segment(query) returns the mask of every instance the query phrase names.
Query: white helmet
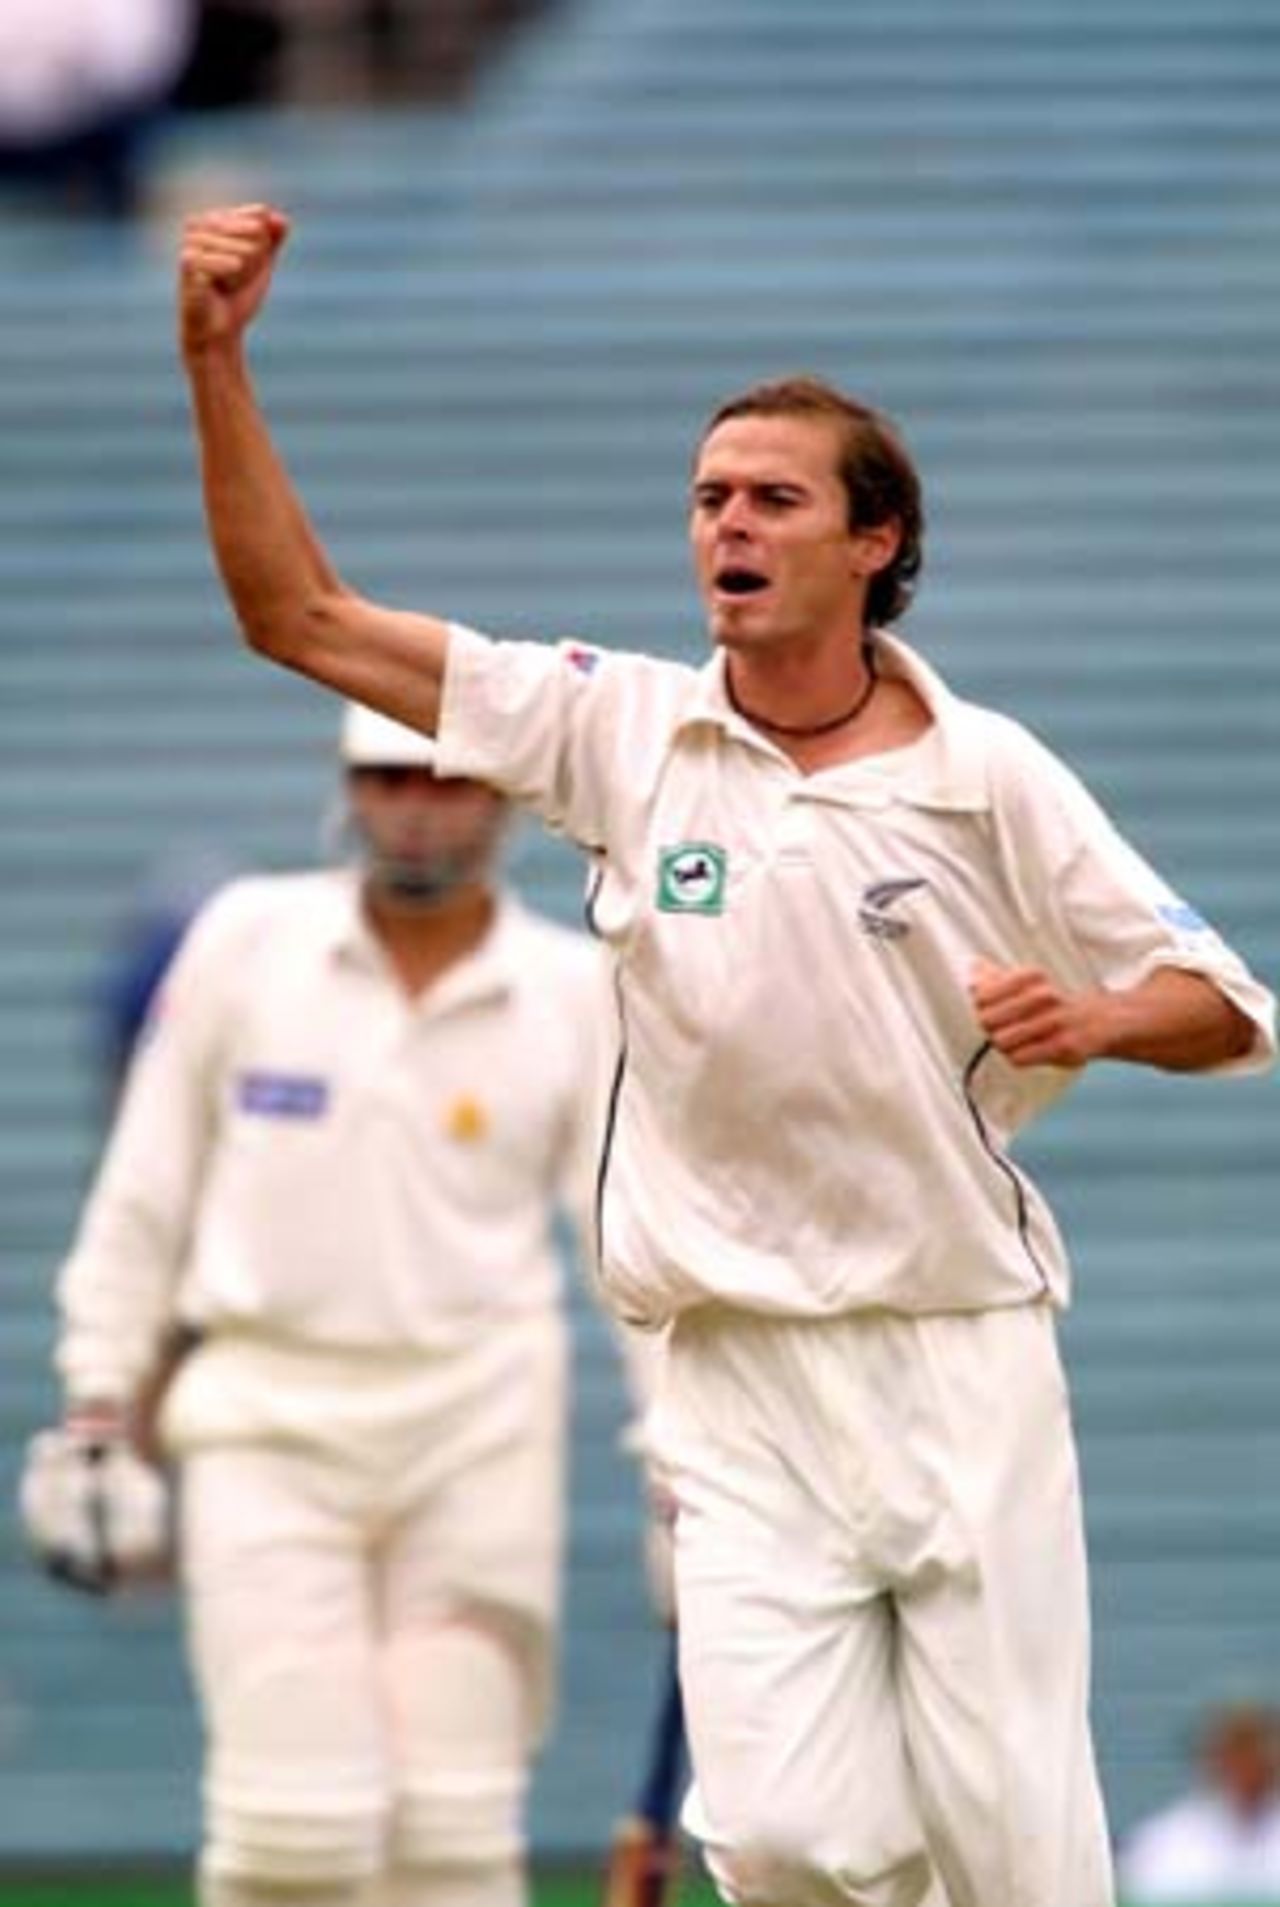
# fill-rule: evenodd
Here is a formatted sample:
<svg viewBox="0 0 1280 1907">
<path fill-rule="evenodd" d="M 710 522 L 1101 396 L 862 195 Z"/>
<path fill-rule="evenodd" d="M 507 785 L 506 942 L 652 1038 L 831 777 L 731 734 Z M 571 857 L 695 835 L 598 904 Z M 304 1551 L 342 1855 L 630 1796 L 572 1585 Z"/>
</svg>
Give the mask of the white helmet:
<svg viewBox="0 0 1280 1907">
<path fill-rule="evenodd" d="M 351 701 L 344 708 L 339 753 L 348 782 L 344 815 L 339 826 L 357 853 L 367 879 L 385 895 L 412 909 L 431 910 L 461 886 L 488 879 L 507 819 L 507 802 L 492 789 L 493 801 L 484 811 L 464 813 L 432 802 L 433 819 L 420 814 L 413 828 L 419 839 L 409 846 L 393 817 L 375 818 L 362 811 L 364 803 L 349 781 L 352 772 L 367 769 L 436 771 L 437 751 L 433 738 Z"/>
<path fill-rule="evenodd" d="M 426 734 L 401 724 L 359 703 L 347 702 L 343 717 L 340 742 L 341 759 L 349 767 L 413 767 L 434 769 L 436 760 L 435 741 Z"/>
</svg>

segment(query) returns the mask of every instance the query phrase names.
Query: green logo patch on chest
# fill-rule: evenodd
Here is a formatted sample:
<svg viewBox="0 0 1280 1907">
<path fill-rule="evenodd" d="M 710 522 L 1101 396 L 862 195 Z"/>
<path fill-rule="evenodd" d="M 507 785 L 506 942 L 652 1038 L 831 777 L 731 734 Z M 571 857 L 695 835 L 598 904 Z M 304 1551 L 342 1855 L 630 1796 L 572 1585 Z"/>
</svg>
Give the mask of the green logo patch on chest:
<svg viewBox="0 0 1280 1907">
<path fill-rule="evenodd" d="M 714 915 L 724 912 L 727 869 L 727 852 L 722 848 L 708 842 L 681 842 L 659 852 L 656 904 L 660 911 Z"/>
</svg>

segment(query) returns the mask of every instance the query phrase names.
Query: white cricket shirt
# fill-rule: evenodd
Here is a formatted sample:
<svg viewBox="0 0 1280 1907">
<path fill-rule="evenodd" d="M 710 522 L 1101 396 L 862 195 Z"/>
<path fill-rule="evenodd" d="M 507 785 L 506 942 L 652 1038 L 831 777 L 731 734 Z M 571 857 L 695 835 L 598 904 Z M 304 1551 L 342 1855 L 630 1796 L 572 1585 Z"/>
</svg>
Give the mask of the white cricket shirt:
<svg viewBox="0 0 1280 1907">
<path fill-rule="evenodd" d="M 623 1036 L 600 1190 L 605 1284 L 622 1315 L 653 1324 L 706 1299 L 804 1317 L 878 1305 L 915 1313 L 1068 1298 L 1063 1244 L 1041 1195 L 1008 1155 L 1012 1136 L 1071 1083 L 1064 1070 L 1016 1070 L 985 1044 L 966 990 L 975 959 L 1043 966 L 1068 987 L 1129 987 L 1163 964 L 1206 974 L 1256 1025 L 1254 1047 L 1231 1071 L 1263 1066 L 1274 1053 L 1274 1003 L 1236 956 L 1121 838 L 1075 777 L 1016 722 L 957 698 L 903 642 L 880 636 L 881 669 L 908 677 L 933 713 L 933 727 L 912 747 L 805 776 L 729 705 L 720 655 L 702 669 L 582 647 L 497 642 L 461 627 L 453 629 L 438 742 L 442 771 L 490 779 L 598 856 L 593 922 L 616 954 Z"/>
<path fill-rule="evenodd" d="M 485 1322 L 556 1307 L 562 1287 L 551 1227 L 557 1202 L 589 1233 L 596 1168 L 604 959 L 596 945 L 503 899 L 486 940 L 415 1000 L 404 992 L 363 918 L 353 874 L 325 872 L 237 880 L 206 905 L 177 956 L 137 1061 L 72 1253 L 60 1277 L 59 1369 L 70 1393 L 122 1399 L 147 1369 L 174 1310 L 187 1321 L 286 1347 L 342 1351 L 443 1351 L 470 1341 Z"/>
</svg>

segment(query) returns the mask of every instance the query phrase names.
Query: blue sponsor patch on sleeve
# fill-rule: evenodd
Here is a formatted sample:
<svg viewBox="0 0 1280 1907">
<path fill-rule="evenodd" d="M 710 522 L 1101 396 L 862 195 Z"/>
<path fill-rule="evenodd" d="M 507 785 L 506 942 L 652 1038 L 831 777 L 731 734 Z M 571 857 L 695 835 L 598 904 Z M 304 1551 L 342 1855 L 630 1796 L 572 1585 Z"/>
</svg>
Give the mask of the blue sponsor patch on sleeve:
<svg viewBox="0 0 1280 1907">
<path fill-rule="evenodd" d="M 249 1071 L 239 1075 L 236 1082 L 236 1104 L 241 1113 L 268 1118 L 311 1120 L 322 1118 L 328 1110 L 329 1090 L 327 1081 L 319 1077 L 257 1071 Z"/>
<path fill-rule="evenodd" d="M 1157 915 L 1164 923 L 1178 932 L 1189 933 L 1211 934 L 1215 929 L 1190 905 L 1181 901 L 1173 901 L 1157 906 Z"/>
</svg>

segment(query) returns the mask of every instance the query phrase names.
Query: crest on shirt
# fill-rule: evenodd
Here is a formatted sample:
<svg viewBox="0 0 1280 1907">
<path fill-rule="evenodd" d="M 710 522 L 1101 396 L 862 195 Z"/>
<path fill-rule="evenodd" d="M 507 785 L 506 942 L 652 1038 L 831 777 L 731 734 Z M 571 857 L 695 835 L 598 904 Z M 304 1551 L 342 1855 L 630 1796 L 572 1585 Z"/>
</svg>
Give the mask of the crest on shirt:
<svg viewBox="0 0 1280 1907">
<path fill-rule="evenodd" d="M 858 911 L 859 925 L 868 936 L 882 940 L 899 940 L 910 932 L 910 923 L 896 911 L 907 895 L 928 885 L 923 877 L 896 877 L 873 882 L 864 888 Z"/>
<path fill-rule="evenodd" d="M 721 846 L 701 841 L 687 841 L 660 850 L 656 902 L 659 911 L 719 916 L 724 911 L 727 873 L 727 853 Z"/>
<path fill-rule="evenodd" d="M 452 1101 L 445 1111 L 444 1126 L 448 1138 L 462 1144 L 475 1144 L 486 1136 L 490 1127 L 490 1117 L 484 1105 L 471 1094 L 461 1094 Z"/>
</svg>

